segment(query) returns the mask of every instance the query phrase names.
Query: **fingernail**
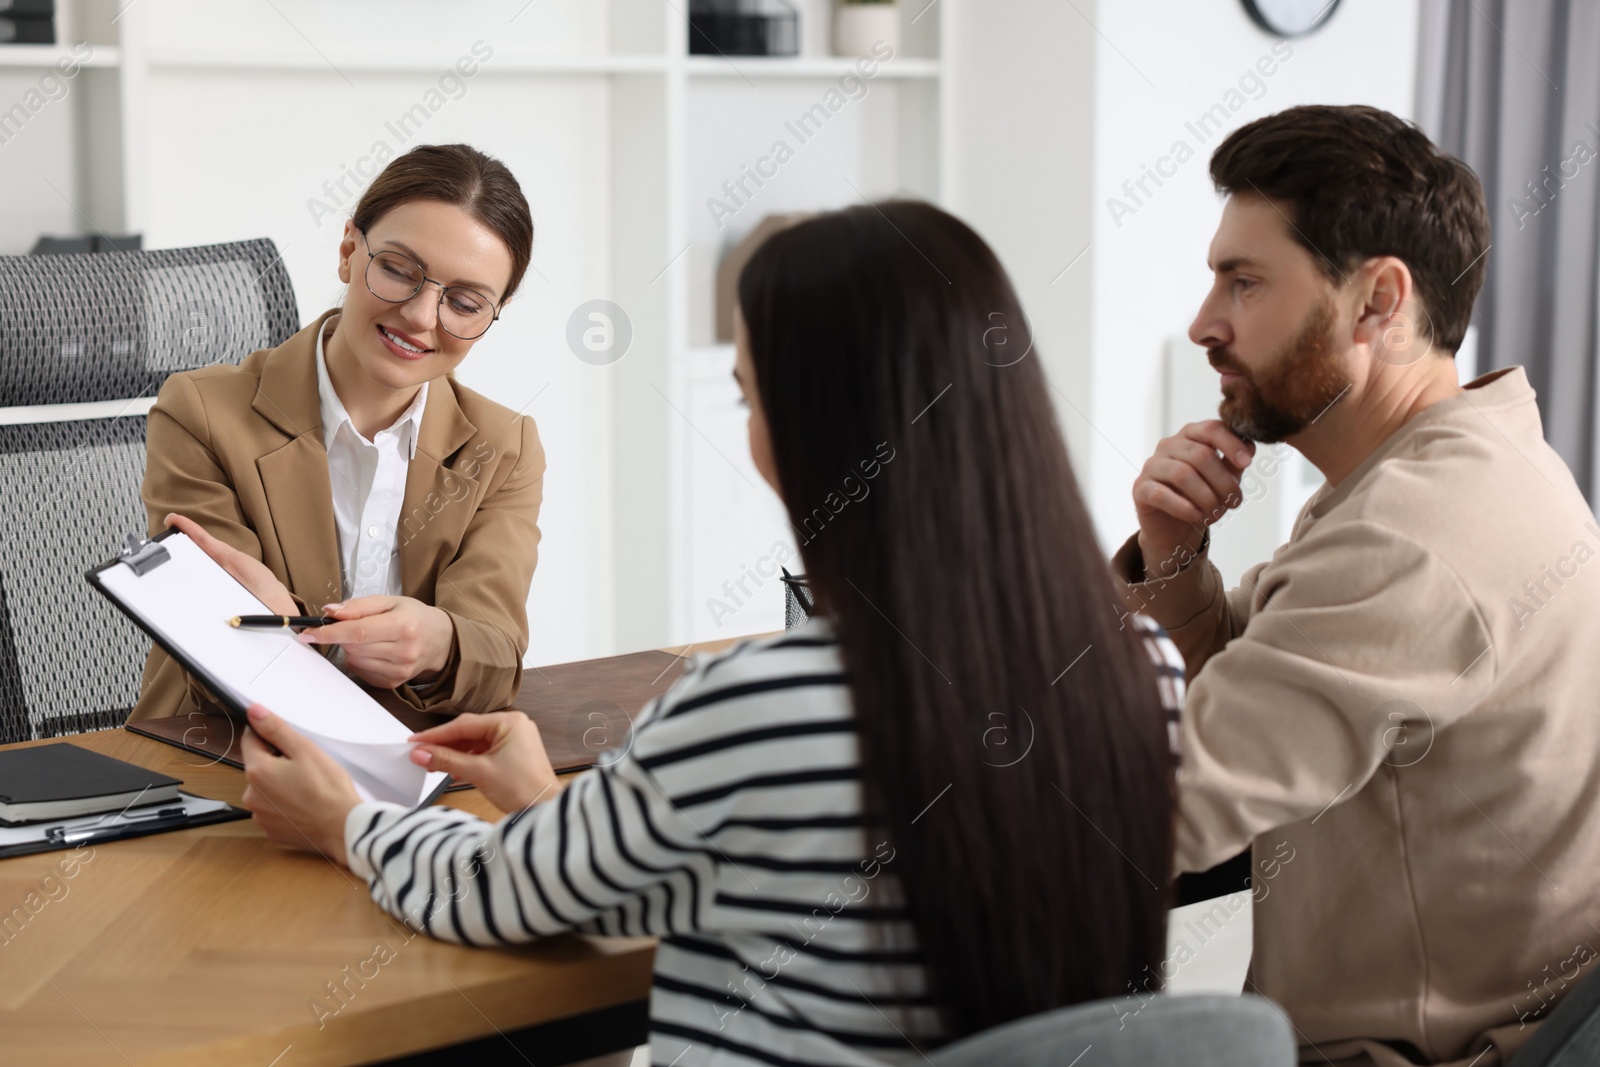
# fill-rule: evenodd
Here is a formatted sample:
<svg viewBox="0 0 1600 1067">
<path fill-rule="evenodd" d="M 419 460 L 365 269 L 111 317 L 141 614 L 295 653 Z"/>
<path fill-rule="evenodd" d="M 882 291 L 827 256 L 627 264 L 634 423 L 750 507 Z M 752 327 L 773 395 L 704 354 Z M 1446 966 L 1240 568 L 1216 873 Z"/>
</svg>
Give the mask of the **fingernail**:
<svg viewBox="0 0 1600 1067">
<path fill-rule="evenodd" d="M 412 751 L 411 756 L 412 760 L 419 765 L 425 767 L 430 765 L 433 758 L 432 753 L 424 749 L 419 748 Z"/>
<path fill-rule="evenodd" d="M 299 643 L 308 645 L 317 643 L 317 639 L 314 632 L 304 631 L 296 634 L 295 638 Z"/>
<path fill-rule="evenodd" d="M 1240 467 L 1247 466 L 1251 459 L 1251 453 L 1245 450 L 1241 450 L 1235 454 L 1236 465 Z"/>
<path fill-rule="evenodd" d="M 323 606 L 323 610 L 324 614 L 331 614 L 341 610 L 343 606 L 342 602 L 337 602 L 335 603 L 327 604 Z"/>
<path fill-rule="evenodd" d="M 268 713 L 265 709 L 253 705 L 247 708 L 247 718 L 252 722 L 258 722 L 264 719 Z"/>
</svg>

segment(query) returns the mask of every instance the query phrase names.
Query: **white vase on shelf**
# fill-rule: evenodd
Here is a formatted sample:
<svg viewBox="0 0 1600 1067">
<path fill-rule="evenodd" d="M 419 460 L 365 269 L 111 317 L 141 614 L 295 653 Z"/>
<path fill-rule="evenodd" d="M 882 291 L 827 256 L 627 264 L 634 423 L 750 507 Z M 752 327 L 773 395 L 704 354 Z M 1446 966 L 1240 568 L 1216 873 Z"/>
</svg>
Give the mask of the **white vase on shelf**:
<svg viewBox="0 0 1600 1067">
<path fill-rule="evenodd" d="M 872 54 L 875 46 L 879 41 L 886 42 L 895 53 L 900 51 L 901 37 L 900 7 L 897 3 L 843 3 L 835 8 L 833 26 L 833 49 L 836 56 L 863 56 Z"/>
</svg>

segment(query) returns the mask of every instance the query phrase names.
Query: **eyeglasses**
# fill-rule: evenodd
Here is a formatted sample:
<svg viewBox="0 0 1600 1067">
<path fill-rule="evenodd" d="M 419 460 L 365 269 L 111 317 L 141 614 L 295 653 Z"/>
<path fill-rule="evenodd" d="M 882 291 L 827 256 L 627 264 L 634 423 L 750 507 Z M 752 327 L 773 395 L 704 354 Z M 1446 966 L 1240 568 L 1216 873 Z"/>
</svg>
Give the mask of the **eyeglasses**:
<svg viewBox="0 0 1600 1067">
<path fill-rule="evenodd" d="M 421 264 L 398 252 L 385 250 L 373 253 L 365 231 L 360 231 L 370 258 L 364 275 L 367 287 L 374 296 L 389 303 L 405 303 L 415 297 L 426 282 L 440 287 L 438 314 L 441 328 L 458 339 L 471 340 L 481 337 L 498 318 L 499 307 L 480 292 L 461 286 L 449 286 L 427 277 Z"/>
</svg>

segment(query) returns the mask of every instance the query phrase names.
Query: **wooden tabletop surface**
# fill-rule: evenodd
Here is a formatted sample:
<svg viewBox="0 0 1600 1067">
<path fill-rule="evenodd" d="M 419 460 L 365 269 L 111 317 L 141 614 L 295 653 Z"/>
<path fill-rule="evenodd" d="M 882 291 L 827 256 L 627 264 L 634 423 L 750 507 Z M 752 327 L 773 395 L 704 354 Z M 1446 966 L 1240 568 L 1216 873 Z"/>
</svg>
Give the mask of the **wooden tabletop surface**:
<svg viewBox="0 0 1600 1067">
<path fill-rule="evenodd" d="M 413 934 L 374 905 L 362 880 L 322 857 L 273 845 L 247 820 L 111 843 L 0 860 L 0 1061 L 39 1067 L 92 1063 L 275 1067 L 356 1064 L 465 1041 L 647 998 L 655 947 L 651 939 L 565 936 L 514 949 L 465 948 Z M 180 778 L 187 792 L 238 804 L 245 784 L 240 771 L 124 730 L 108 730 L 68 737 L 72 743 Z M 494 820 L 501 814 L 473 790 L 447 794 L 441 802 Z M 716 642 L 683 651 L 710 651 L 730 642 Z"/>
</svg>

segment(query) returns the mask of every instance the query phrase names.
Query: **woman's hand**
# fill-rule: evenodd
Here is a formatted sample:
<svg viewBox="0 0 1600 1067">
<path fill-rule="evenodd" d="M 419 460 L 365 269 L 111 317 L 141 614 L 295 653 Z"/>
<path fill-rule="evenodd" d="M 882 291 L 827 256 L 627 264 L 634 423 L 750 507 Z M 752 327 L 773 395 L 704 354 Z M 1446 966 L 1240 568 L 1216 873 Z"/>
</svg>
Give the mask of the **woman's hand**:
<svg viewBox="0 0 1600 1067">
<path fill-rule="evenodd" d="M 409 740 L 419 744 L 411 753 L 412 761 L 432 771 L 444 771 L 459 780 L 473 784 L 492 804 L 506 812 L 519 811 L 537 802 L 554 790 L 559 783 L 534 722 L 521 712 L 498 712 L 482 714 L 465 714 L 412 736 Z"/>
<path fill-rule="evenodd" d="M 292 616 L 301 613 L 288 590 L 264 563 L 210 535 L 199 524 L 184 516 L 173 513 L 165 516 L 164 521 L 167 525 L 176 527 L 264 604 L 272 614 Z"/>
<path fill-rule="evenodd" d="M 313 742 L 259 704 L 247 708 L 250 727 L 241 740 L 247 785 L 241 804 L 253 813 L 255 823 L 271 839 L 282 844 L 314 850 L 341 866 L 345 865 L 345 823 L 349 812 L 361 801 L 347 772 Z"/>
<path fill-rule="evenodd" d="M 342 621 L 298 633 L 298 640 L 309 645 L 343 645 L 347 670 L 376 688 L 389 689 L 413 680 L 424 682 L 434 680 L 448 663 L 454 639 L 454 624 L 447 612 L 410 597 L 368 596 L 324 606 L 323 613 Z"/>
</svg>

